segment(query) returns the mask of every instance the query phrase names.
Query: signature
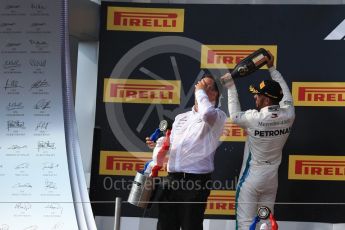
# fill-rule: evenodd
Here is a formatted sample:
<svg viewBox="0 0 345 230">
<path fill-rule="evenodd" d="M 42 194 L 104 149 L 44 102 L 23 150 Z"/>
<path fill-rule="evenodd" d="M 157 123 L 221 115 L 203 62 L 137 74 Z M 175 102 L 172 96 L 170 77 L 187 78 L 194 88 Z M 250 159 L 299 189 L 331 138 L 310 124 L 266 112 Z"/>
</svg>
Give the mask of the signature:
<svg viewBox="0 0 345 230">
<path fill-rule="evenodd" d="M 12 47 L 17 47 L 21 45 L 21 43 L 18 43 L 10 42 L 8 43 L 7 43 L 5 47 L 11 48 Z"/>
<path fill-rule="evenodd" d="M 29 39 L 30 44 L 40 46 L 45 46 L 49 44 L 45 41 L 39 41 L 30 39 L 30 41 Z"/>
<path fill-rule="evenodd" d="M 47 189 L 56 190 L 57 188 L 57 186 L 55 182 L 46 180 L 45 182 L 45 186 L 43 186 Z"/>
<path fill-rule="evenodd" d="M 62 228 L 64 224 L 63 222 L 58 222 L 60 223 L 56 223 L 52 228 L 52 230 L 55 230 L 62 229 Z"/>
<path fill-rule="evenodd" d="M 60 212 L 61 215 L 63 211 L 63 207 L 58 203 L 49 203 L 51 204 L 47 204 L 45 207 L 46 209 L 51 210 L 57 213 L 58 212 Z"/>
<path fill-rule="evenodd" d="M 37 4 L 32 3 L 31 5 L 31 9 L 42 10 L 46 9 L 46 6 L 42 5 L 43 4 L 39 4 L 35 3 Z"/>
<path fill-rule="evenodd" d="M 56 147 L 54 142 L 46 141 L 39 141 L 37 147 L 38 145 L 38 151 L 40 151 L 40 149 L 55 149 Z"/>
<path fill-rule="evenodd" d="M 27 162 L 23 163 L 22 163 L 16 166 L 15 168 L 16 170 L 19 169 L 27 169 L 29 167 L 29 163 L 25 163 Z"/>
<path fill-rule="evenodd" d="M 5 6 L 5 9 L 9 10 L 13 9 L 17 9 L 20 8 L 20 5 L 9 5 Z"/>
<path fill-rule="evenodd" d="M 36 67 L 45 67 L 46 65 L 46 60 L 43 60 L 31 59 L 29 62 L 31 66 Z"/>
<path fill-rule="evenodd" d="M 3 65 L 3 68 L 6 69 L 11 69 L 16 68 L 21 66 L 21 65 L 19 60 L 6 60 Z"/>
<path fill-rule="evenodd" d="M 47 87 L 49 87 L 49 85 L 46 79 L 42 80 L 39 80 L 33 83 L 31 86 L 30 90 L 35 89 Z"/>
<path fill-rule="evenodd" d="M 31 27 L 44 26 L 47 24 L 45 23 L 35 23 L 35 22 L 31 24 Z"/>
<path fill-rule="evenodd" d="M 0 230 L 9 230 L 9 226 L 5 224 L 1 225 L 0 226 Z"/>
<path fill-rule="evenodd" d="M 38 226 L 34 225 L 27 227 L 22 230 L 37 230 L 38 228 Z"/>
<path fill-rule="evenodd" d="M 13 80 L 7 79 L 6 83 L 4 87 L 5 91 L 8 89 L 15 88 L 24 88 L 23 86 L 19 85 L 19 81 L 15 80 Z"/>
<path fill-rule="evenodd" d="M 22 102 L 17 102 L 19 103 L 15 102 L 9 102 L 6 108 L 8 111 L 15 110 L 23 109 L 24 107 Z"/>
<path fill-rule="evenodd" d="M 47 130 L 49 123 L 50 122 L 40 121 L 36 126 L 35 131 L 36 129 L 36 131 L 40 129 L 41 130 Z"/>
<path fill-rule="evenodd" d="M 32 207 L 30 203 L 16 203 L 14 208 L 17 209 L 21 210 L 25 210 L 26 211 L 31 209 Z"/>
<path fill-rule="evenodd" d="M 8 131 L 13 128 L 16 128 L 25 129 L 24 121 L 14 120 L 10 120 L 8 121 L 7 122 L 7 127 Z"/>
<path fill-rule="evenodd" d="M 0 26 L 1 27 L 13 26 L 17 24 L 13 22 L 12 23 L 8 23 L 4 22 L 5 23 L 1 23 Z"/>
<path fill-rule="evenodd" d="M 27 148 L 27 145 L 20 146 L 18 145 L 13 145 L 9 147 L 8 148 L 8 149 L 15 150 L 25 148 Z"/>
<path fill-rule="evenodd" d="M 47 47 L 48 45 L 49 44 L 45 41 L 29 40 L 30 44 L 33 45 L 38 49 L 42 49 Z"/>
<path fill-rule="evenodd" d="M 50 108 L 51 108 L 50 105 L 51 101 L 49 100 L 42 99 L 38 101 L 34 107 L 34 109 L 38 109 L 43 110 Z"/>
<path fill-rule="evenodd" d="M 59 164 L 50 162 L 47 162 L 43 163 L 42 171 L 43 170 L 48 169 L 52 169 L 60 167 L 59 166 Z"/>
<path fill-rule="evenodd" d="M 17 183 L 13 185 L 12 188 L 32 188 L 32 185 L 29 183 Z"/>
<path fill-rule="evenodd" d="M 29 163 L 25 163 L 27 162 L 20 164 L 15 167 L 15 169 L 27 169 L 29 167 Z"/>
</svg>

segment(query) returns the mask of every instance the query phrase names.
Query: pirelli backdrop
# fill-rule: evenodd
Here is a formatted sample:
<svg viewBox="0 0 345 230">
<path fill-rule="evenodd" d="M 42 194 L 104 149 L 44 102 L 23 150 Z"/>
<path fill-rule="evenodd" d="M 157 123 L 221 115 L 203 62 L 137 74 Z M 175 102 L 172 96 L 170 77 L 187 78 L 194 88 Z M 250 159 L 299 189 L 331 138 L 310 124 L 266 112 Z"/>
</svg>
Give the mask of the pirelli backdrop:
<svg viewBox="0 0 345 230">
<path fill-rule="evenodd" d="M 261 47 L 269 50 L 275 55 L 276 65 L 291 88 L 296 107 L 296 119 L 290 136 L 283 152 L 283 159 L 279 172 L 279 187 L 277 196 L 276 213 L 277 220 L 297 221 L 344 222 L 345 205 L 336 205 L 345 202 L 345 79 L 344 75 L 345 51 L 345 6 L 243 5 L 203 5 L 110 3 L 102 1 L 96 124 L 100 129 L 95 137 L 91 186 L 91 199 L 103 202 L 93 205 L 95 216 L 113 215 L 114 204 L 108 204 L 103 201 L 113 202 L 117 195 L 127 200 L 133 177 L 151 157 L 151 151 L 145 146 L 144 139 L 157 128 L 160 120 L 165 119 L 173 120 L 176 115 L 190 109 L 194 102 L 194 85 L 204 73 L 208 72 L 218 77 L 233 67 L 246 56 Z M 222 143 L 216 152 L 213 190 L 209 199 L 206 212 L 208 218 L 233 219 L 236 184 L 241 166 L 246 132 L 228 120 L 221 138 Z M 248 77 L 236 80 L 243 110 L 254 108 L 254 100 L 247 90 L 249 86 L 269 77 L 267 69 L 263 68 Z M 123 204 L 122 216 L 157 216 L 155 204 L 148 210 L 143 210 L 128 204 Z M 227 113 L 227 94 L 224 90 L 220 108 Z M 167 173 L 162 171 L 159 175 L 163 176 Z"/>
</svg>

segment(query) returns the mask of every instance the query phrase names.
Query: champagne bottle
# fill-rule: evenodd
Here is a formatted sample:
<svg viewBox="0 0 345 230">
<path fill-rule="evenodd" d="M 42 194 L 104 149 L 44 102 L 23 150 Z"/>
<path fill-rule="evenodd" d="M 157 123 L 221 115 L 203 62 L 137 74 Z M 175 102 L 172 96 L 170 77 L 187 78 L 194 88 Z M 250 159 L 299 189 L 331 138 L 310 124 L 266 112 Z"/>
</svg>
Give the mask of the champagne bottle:
<svg viewBox="0 0 345 230">
<path fill-rule="evenodd" d="M 232 79 L 233 78 L 237 78 L 246 76 L 254 72 L 260 68 L 267 63 L 265 57 L 268 57 L 270 60 L 270 56 L 269 54 L 264 48 L 260 48 L 239 62 L 231 72 Z M 227 80 L 221 80 L 221 82 L 224 86 L 227 82 Z"/>
</svg>

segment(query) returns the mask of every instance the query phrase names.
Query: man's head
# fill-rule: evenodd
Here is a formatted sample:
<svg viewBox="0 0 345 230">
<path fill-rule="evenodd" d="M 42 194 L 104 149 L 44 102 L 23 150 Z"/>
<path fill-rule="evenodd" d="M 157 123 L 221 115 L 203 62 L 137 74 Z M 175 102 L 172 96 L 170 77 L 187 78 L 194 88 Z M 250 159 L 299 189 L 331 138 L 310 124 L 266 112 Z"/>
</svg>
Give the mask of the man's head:
<svg viewBox="0 0 345 230">
<path fill-rule="evenodd" d="M 272 105 L 278 105 L 283 96 L 283 93 L 280 85 L 278 82 L 271 80 L 263 80 L 259 85 L 259 87 L 255 87 L 251 85 L 249 88 L 249 91 L 254 94 L 254 97 L 257 109 L 259 110 L 264 107 Z"/>
<path fill-rule="evenodd" d="M 219 106 L 218 105 L 220 94 L 218 86 L 215 79 L 212 75 L 208 74 L 206 74 L 200 79 L 205 83 L 206 87 L 205 89 L 204 89 L 210 101 L 210 102 L 215 104 L 215 107 Z"/>
</svg>

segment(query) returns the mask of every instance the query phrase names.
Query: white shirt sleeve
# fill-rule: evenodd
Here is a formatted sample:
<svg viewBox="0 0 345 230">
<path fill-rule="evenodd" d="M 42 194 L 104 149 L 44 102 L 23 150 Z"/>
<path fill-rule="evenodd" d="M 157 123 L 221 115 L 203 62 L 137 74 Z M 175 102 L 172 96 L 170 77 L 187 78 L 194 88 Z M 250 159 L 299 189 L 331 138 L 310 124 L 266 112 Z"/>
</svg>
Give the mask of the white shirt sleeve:
<svg viewBox="0 0 345 230">
<path fill-rule="evenodd" d="M 214 105 L 210 102 L 208 97 L 205 91 L 201 89 L 197 90 L 196 89 L 195 95 L 198 105 L 198 113 L 200 113 L 204 121 L 211 125 L 212 125 L 216 122 L 218 118 L 221 118 L 223 120 L 225 120 L 223 113 L 219 113 L 219 110 L 216 109 Z"/>
</svg>

